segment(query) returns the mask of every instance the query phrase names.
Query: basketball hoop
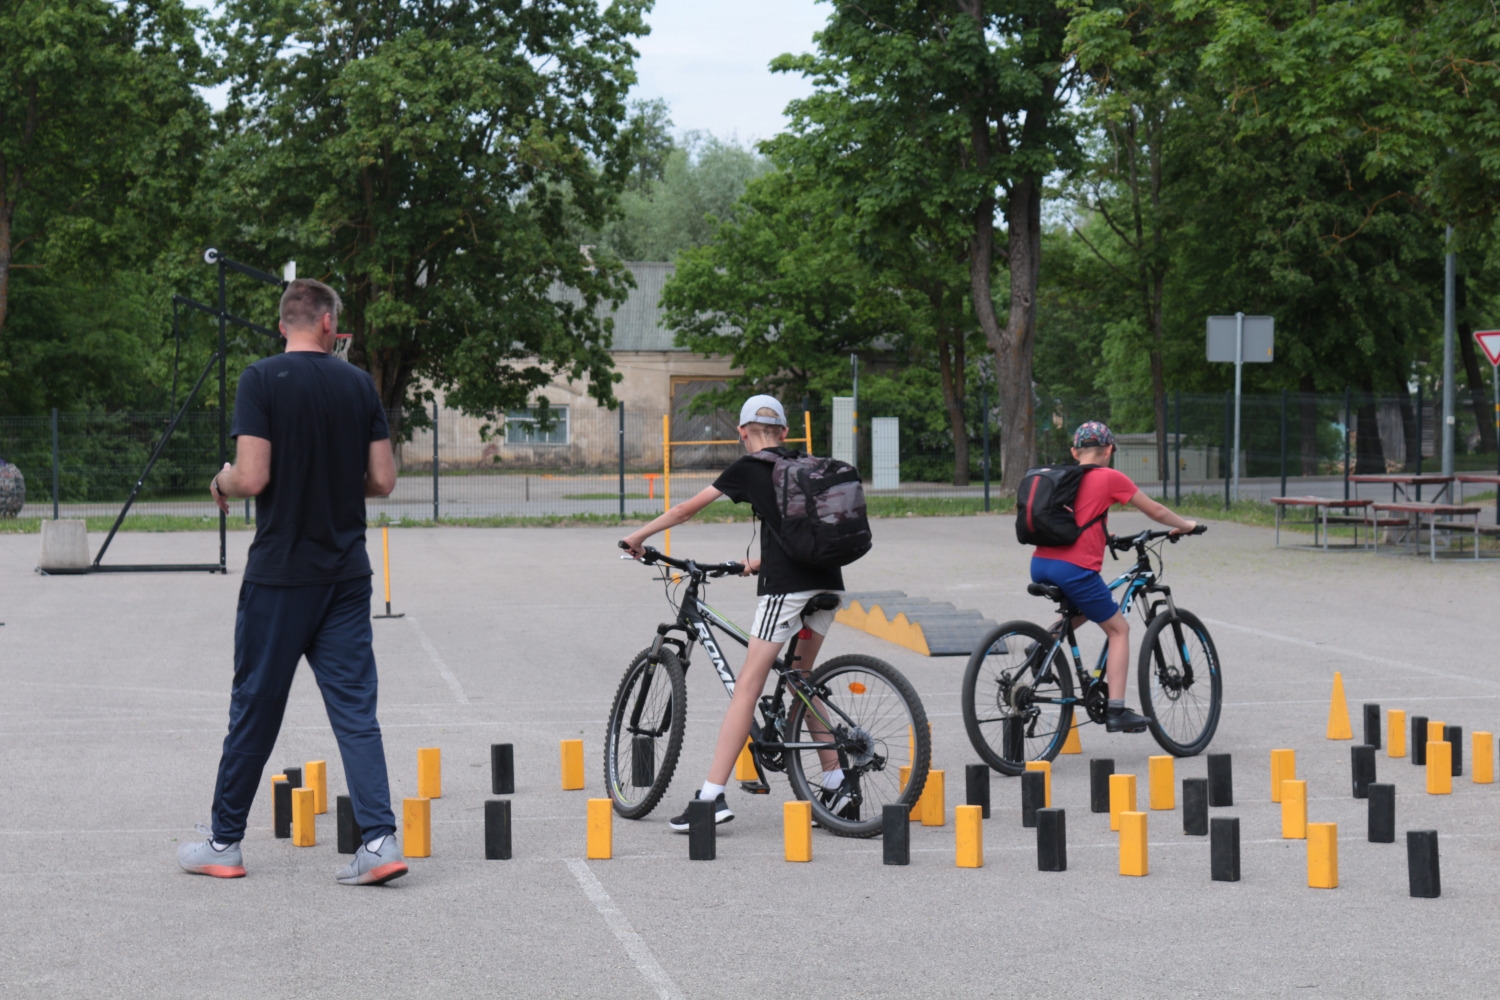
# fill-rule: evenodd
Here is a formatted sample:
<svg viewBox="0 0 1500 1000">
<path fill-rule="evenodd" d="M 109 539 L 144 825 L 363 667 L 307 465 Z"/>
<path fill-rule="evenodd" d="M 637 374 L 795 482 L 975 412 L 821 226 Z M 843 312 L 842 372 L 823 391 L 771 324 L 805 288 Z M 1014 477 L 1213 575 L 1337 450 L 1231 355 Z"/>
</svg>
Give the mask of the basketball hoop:
<svg viewBox="0 0 1500 1000">
<path fill-rule="evenodd" d="M 349 349 L 352 343 L 352 333 L 334 333 L 335 343 L 332 352 L 333 356 L 348 363 Z"/>
</svg>

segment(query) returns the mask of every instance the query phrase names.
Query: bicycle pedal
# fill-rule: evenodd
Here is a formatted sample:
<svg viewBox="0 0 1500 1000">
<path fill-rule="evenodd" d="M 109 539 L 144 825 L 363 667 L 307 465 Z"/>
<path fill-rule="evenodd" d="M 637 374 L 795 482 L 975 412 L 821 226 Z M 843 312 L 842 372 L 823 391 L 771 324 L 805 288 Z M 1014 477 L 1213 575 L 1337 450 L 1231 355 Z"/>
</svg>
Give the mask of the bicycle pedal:
<svg viewBox="0 0 1500 1000">
<path fill-rule="evenodd" d="M 745 781 L 740 783 L 741 790 L 750 794 L 759 795 L 764 795 L 769 794 L 770 790 L 769 785 L 759 781 Z"/>
</svg>

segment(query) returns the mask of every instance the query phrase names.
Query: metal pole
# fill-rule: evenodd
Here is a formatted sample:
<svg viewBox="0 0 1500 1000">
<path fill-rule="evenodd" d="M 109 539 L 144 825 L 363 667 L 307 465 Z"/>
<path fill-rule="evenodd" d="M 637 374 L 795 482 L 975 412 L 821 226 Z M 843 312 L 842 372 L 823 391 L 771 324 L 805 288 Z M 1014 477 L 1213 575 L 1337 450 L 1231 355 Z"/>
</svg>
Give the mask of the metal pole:
<svg viewBox="0 0 1500 1000">
<path fill-rule="evenodd" d="M 1239 500 L 1239 477 L 1238 460 L 1240 452 L 1241 430 L 1241 395 L 1243 352 L 1243 325 L 1244 313 L 1236 311 L 1236 349 L 1234 395 L 1233 441 L 1232 464 L 1233 500 Z"/>
<path fill-rule="evenodd" d="M 625 482 L 625 413 L 623 403 L 620 403 L 619 410 L 618 448 L 619 505 L 619 514 L 623 518 L 625 514 L 626 493 Z"/>
<path fill-rule="evenodd" d="M 1182 417 L 1181 394 L 1180 389 L 1175 391 L 1176 425 L 1174 465 L 1175 493 L 1175 504 L 1180 507 L 1181 503 L 1181 455 L 1182 433 L 1181 425 Z"/>
<path fill-rule="evenodd" d="M 1423 432 L 1424 428 L 1423 413 L 1425 405 L 1423 387 L 1419 381 L 1417 388 L 1416 437 L 1416 451 L 1415 472 L 1419 477 L 1423 472 Z"/>
<path fill-rule="evenodd" d="M 1225 404 L 1225 445 L 1229 444 L 1231 429 L 1233 405 L 1233 393 L 1226 393 Z M 1231 470 L 1227 465 L 1224 470 L 1224 493 L 1225 511 L 1229 510 L 1231 505 Z M 1221 460 L 1224 453 L 1227 449 L 1221 447 Z M 1230 460 L 1230 465 L 1234 464 L 1232 454 Z"/>
<path fill-rule="evenodd" d="M 52 494 L 54 513 L 54 520 L 59 520 L 60 460 L 59 437 L 59 414 L 58 409 L 53 407 L 51 418 L 52 446 Z"/>
<path fill-rule="evenodd" d="M 853 458 L 853 463 L 857 468 L 859 463 L 858 426 L 858 359 L 856 353 L 851 352 L 850 357 L 851 362 L 853 387 L 852 392 L 852 428 L 851 435 Z"/>
<path fill-rule="evenodd" d="M 1343 422 L 1345 427 L 1344 442 L 1344 499 L 1349 499 L 1350 493 L 1350 480 L 1349 482 L 1351 451 L 1350 447 L 1351 427 L 1351 391 L 1350 386 L 1345 387 Z"/>
<path fill-rule="evenodd" d="M 981 389 L 981 401 L 983 492 L 983 511 L 988 512 L 991 506 L 990 499 L 990 442 L 988 422 L 989 407 L 988 402 L 988 387 L 987 382 L 982 382 Z"/>
<path fill-rule="evenodd" d="M 1288 391 L 1283 388 L 1281 405 L 1280 468 L 1280 496 L 1286 496 L 1287 490 L 1287 462 L 1288 440 Z"/>
<path fill-rule="evenodd" d="M 224 255 L 220 253 L 217 258 L 218 272 L 218 366 L 219 391 L 218 410 L 219 438 L 218 461 L 215 474 L 227 463 L 227 327 L 226 268 Z M 220 539 L 219 572 L 227 574 L 227 513 L 219 510 L 219 529 Z"/>
<path fill-rule="evenodd" d="M 433 521 L 437 522 L 439 518 L 439 442 L 438 438 L 439 426 L 439 404 L 434 398 L 432 416 L 432 435 L 433 443 L 432 466 L 433 504 Z"/>
<path fill-rule="evenodd" d="M 1453 476 L 1454 468 L 1455 397 L 1455 283 L 1456 255 L 1450 250 L 1445 257 L 1444 295 L 1443 366 L 1442 381 L 1443 417 L 1441 447 L 1441 475 Z M 1446 231 L 1447 240 L 1451 247 L 1452 229 L 1451 224 Z"/>
</svg>

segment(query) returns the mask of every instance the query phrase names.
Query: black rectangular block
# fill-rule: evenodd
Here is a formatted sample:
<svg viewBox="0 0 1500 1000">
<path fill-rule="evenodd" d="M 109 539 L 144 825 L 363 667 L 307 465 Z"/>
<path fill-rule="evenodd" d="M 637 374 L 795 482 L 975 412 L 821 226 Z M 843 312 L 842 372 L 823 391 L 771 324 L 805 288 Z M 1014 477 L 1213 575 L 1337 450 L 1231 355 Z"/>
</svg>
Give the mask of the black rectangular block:
<svg viewBox="0 0 1500 1000">
<path fill-rule="evenodd" d="M 1373 703 L 1364 703 L 1363 708 L 1364 743 L 1378 749 L 1382 747 L 1382 729 L 1380 711 L 1380 705 Z"/>
<path fill-rule="evenodd" d="M 635 735 L 631 742 L 631 782 L 634 787 L 644 788 L 653 784 L 655 780 L 655 750 L 653 737 L 643 735 Z"/>
<path fill-rule="evenodd" d="M 1395 839 L 1395 784 L 1372 783 L 1368 787 L 1368 841 L 1374 843 L 1393 843 Z"/>
<path fill-rule="evenodd" d="M 1196 836 L 1205 836 L 1209 835 L 1208 810 L 1209 781 L 1205 778 L 1188 778 L 1182 780 L 1183 808 L 1183 827 L 1185 835 Z"/>
<path fill-rule="evenodd" d="M 355 820 L 350 795 L 339 795 L 336 800 L 337 852 L 343 854 L 355 854 L 360 844 L 362 831 Z"/>
<path fill-rule="evenodd" d="M 1042 808 L 1036 812 L 1038 867 L 1039 871 L 1067 871 L 1065 810 L 1057 808 Z"/>
<path fill-rule="evenodd" d="M 1025 761 L 1024 734 L 1024 721 L 1016 716 L 1008 716 L 1002 720 L 1002 758 L 1009 761 L 1020 762 Z"/>
<path fill-rule="evenodd" d="M 1376 779 L 1376 753 L 1374 745 L 1356 745 L 1351 748 L 1352 793 L 1354 798 L 1363 799 L 1368 797 L 1368 788 Z"/>
<path fill-rule="evenodd" d="M 1410 896 L 1420 898 L 1437 898 L 1441 894 L 1438 845 L 1438 835 L 1436 830 L 1408 831 L 1407 836 Z"/>
<path fill-rule="evenodd" d="M 702 800 L 696 799 L 688 804 L 687 811 L 689 826 L 689 860 L 711 861 L 716 859 L 716 828 L 715 817 L 716 805 L 713 800 Z"/>
<path fill-rule="evenodd" d="M 278 839 L 287 839 L 291 838 L 292 802 L 292 787 L 289 781 L 280 781 L 273 784 L 273 818 L 274 836 Z"/>
<path fill-rule="evenodd" d="M 1240 842 L 1239 819 L 1235 817 L 1218 817 L 1211 820 L 1210 827 L 1211 878 L 1216 881 L 1240 881 Z"/>
<path fill-rule="evenodd" d="M 1427 726 L 1429 719 L 1424 716 L 1412 716 L 1410 720 L 1411 734 L 1409 742 L 1410 756 L 1413 764 L 1417 766 L 1425 766 L 1426 759 Z"/>
<path fill-rule="evenodd" d="M 883 863 L 887 865 L 908 865 L 910 860 L 909 807 L 899 804 L 885 804 L 882 809 Z"/>
<path fill-rule="evenodd" d="M 513 745 L 508 743 L 491 744 L 492 788 L 492 795 L 510 795 L 515 793 Z"/>
<path fill-rule="evenodd" d="M 1207 756 L 1208 790 L 1208 802 L 1211 807 L 1233 806 L 1233 787 L 1231 754 L 1211 754 Z"/>
<path fill-rule="evenodd" d="M 300 767 L 289 767 L 284 769 L 282 773 L 286 776 L 287 782 L 291 788 L 295 789 L 303 787 L 303 769 Z"/>
<path fill-rule="evenodd" d="M 991 796 L 991 769 L 985 764 L 968 764 L 965 769 L 966 805 L 979 805 L 982 810 L 982 817 L 986 819 L 990 818 Z"/>
<path fill-rule="evenodd" d="M 1110 809 L 1109 779 L 1115 773 L 1115 763 L 1113 759 L 1105 758 L 1095 758 L 1090 760 L 1090 807 L 1092 813 L 1108 813 Z"/>
<path fill-rule="evenodd" d="M 484 830 L 485 858 L 489 860 L 510 860 L 512 856 L 511 813 L 511 803 L 509 799 L 502 800 L 492 799 L 485 802 L 485 826 Z"/>
<path fill-rule="evenodd" d="M 1036 812 L 1045 807 L 1045 774 L 1040 771 L 1026 771 L 1021 776 L 1022 821 L 1023 827 L 1029 828 L 1036 827 Z"/>
<path fill-rule="evenodd" d="M 1461 776 L 1463 772 L 1463 731 L 1461 726 L 1450 725 L 1444 727 L 1444 740 L 1450 744 L 1451 772 L 1452 776 Z"/>
</svg>

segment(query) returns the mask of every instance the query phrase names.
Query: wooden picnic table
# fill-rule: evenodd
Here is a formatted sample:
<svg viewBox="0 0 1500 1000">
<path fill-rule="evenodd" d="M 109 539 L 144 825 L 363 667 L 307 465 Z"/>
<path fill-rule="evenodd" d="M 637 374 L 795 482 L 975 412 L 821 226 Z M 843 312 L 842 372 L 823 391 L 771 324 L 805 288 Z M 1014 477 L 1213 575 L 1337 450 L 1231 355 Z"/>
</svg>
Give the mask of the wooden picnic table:
<svg viewBox="0 0 1500 1000">
<path fill-rule="evenodd" d="M 1500 473 L 1466 473 L 1454 475 L 1457 493 L 1456 502 L 1462 502 L 1463 484 L 1480 485 L 1487 485 L 1500 492 Z"/>
<path fill-rule="evenodd" d="M 1328 547 L 1328 527 L 1330 523 L 1355 525 L 1355 546 L 1359 544 L 1359 527 L 1367 522 L 1363 512 L 1373 501 L 1366 499 L 1353 498 L 1349 499 L 1328 498 L 1309 496 L 1274 497 L 1269 500 L 1275 506 L 1276 546 L 1279 547 L 1279 532 L 1284 510 L 1291 508 L 1312 508 L 1312 524 L 1314 528 L 1313 547 L 1319 546 L 1319 525 L 1322 529 L 1322 548 L 1326 551 Z M 1330 510 L 1360 510 L 1359 516 L 1345 514 L 1329 515 Z"/>
<path fill-rule="evenodd" d="M 1389 484 L 1392 489 L 1392 502 L 1423 502 L 1421 498 L 1421 488 L 1425 485 L 1438 487 L 1430 502 L 1439 502 L 1449 490 L 1454 481 L 1454 477 L 1435 474 L 1358 474 L 1349 476 L 1349 482 L 1356 484 Z M 1411 488 L 1415 488 L 1415 496 L 1411 495 Z"/>
<path fill-rule="evenodd" d="M 1383 511 L 1404 516 L 1408 523 L 1407 537 L 1411 539 L 1414 554 L 1418 550 L 1423 521 L 1428 525 L 1431 560 L 1436 561 L 1436 534 L 1438 530 L 1448 531 L 1472 527 L 1475 540 L 1475 558 L 1478 559 L 1478 541 L 1479 533 L 1478 517 L 1481 507 L 1442 503 L 1399 502 L 1395 503 L 1372 503 L 1369 508 L 1377 520 Z M 1465 524 L 1459 518 L 1473 517 L 1472 526 Z M 1374 534 L 1377 553 L 1379 537 L 1377 530 Z M 1449 520 L 1439 521 L 1441 517 Z"/>
</svg>

